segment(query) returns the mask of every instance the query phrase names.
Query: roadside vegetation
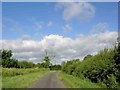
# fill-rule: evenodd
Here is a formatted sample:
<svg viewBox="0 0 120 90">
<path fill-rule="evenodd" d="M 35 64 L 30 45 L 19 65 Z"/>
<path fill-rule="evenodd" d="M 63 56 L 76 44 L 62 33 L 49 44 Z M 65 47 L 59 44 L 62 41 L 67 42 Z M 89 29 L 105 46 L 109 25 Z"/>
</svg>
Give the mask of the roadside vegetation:
<svg viewBox="0 0 120 90">
<path fill-rule="evenodd" d="M 84 79 L 79 78 L 65 73 L 62 72 L 61 71 L 58 75 L 60 79 L 67 88 L 102 88 L 100 86 L 94 83 L 93 83 L 87 79 L 84 78 Z"/>
<path fill-rule="evenodd" d="M 61 68 L 61 66 L 59 65 L 52 65 L 50 64 L 50 60 L 48 56 L 45 56 L 42 63 L 39 63 L 35 64 L 32 62 L 23 61 L 19 61 L 12 57 L 12 55 L 13 55 L 11 50 L 1 50 L 0 52 L 1 58 L 0 62 L 2 66 L 2 68 L 0 68 L 1 72 L 0 71 L 0 75 L 2 75 L 2 88 L 27 88 L 31 86 L 35 81 L 40 79 L 42 77 L 51 72 L 49 71 L 51 70 L 60 70 Z"/>
<path fill-rule="evenodd" d="M 29 68 L 25 69 L 11 68 L 2 68 L 2 75 L 3 77 L 12 76 L 24 75 L 27 74 L 39 72 L 49 71 L 49 69 L 41 68 L 42 69 L 38 68 Z"/>
<path fill-rule="evenodd" d="M 69 60 L 66 62 L 62 62 L 62 65 L 52 65 L 50 62 L 50 57 L 46 54 L 47 55 L 43 58 L 43 62 L 35 64 L 32 62 L 23 61 L 19 61 L 14 58 L 12 58 L 12 51 L 10 50 L 1 50 L 0 52 L 1 58 L 0 62 L 2 65 L 2 82 L 3 88 L 23 88 L 28 87 L 39 78 L 50 72 L 50 70 L 59 70 L 63 71 L 59 73 L 59 76 L 60 78 L 64 83 L 66 85 L 69 87 L 74 88 L 116 88 L 120 89 L 120 42 L 118 41 L 115 46 L 114 48 L 110 49 L 105 48 L 105 49 L 100 51 L 95 55 L 89 55 L 85 56 L 83 60 L 77 59 L 73 60 Z"/>
<path fill-rule="evenodd" d="M 49 56 L 46 55 L 43 59 L 43 62 L 39 63 L 36 63 L 36 64 L 32 62 L 24 61 L 19 61 L 11 56 L 13 55 L 13 54 L 11 50 L 6 50 L 2 49 L 4 50 L 0 50 L 0 54 L 1 58 L 0 62 L 3 68 L 49 68 L 51 70 L 61 70 L 61 65 L 53 65 L 50 63 L 50 59 Z"/>
<path fill-rule="evenodd" d="M 12 76 L 4 76 L 2 79 L 2 88 L 29 88 L 38 80 L 49 73 L 49 71 L 47 70 L 40 70 L 42 71 L 35 72 L 28 74 L 19 75 L 15 76 L 17 75 L 10 77 Z"/>
<path fill-rule="evenodd" d="M 70 78 L 73 76 L 83 80 L 86 79 L 87 79 L 93 83 L 95 83 L 102 87 L 113 88 L 120 88 L 120 44 L 119 41 L 113 49 L 107 49 L 101 50 L 98 54 L 94 55 L 87 55 L 82 61 L 78 59 L 76 60 L 72 60 L 65 62 L 62 63 L 62 72 L 66 73 L 66 74 L 73 75 L 71 76 L 67 76 L 70 77 L 68 80 L 70 79 L 71 81 L 71 83 L 73 82 L 73 87 L 77 87 L 75 86 L 74 86 L 76 82 L 74 82 L 74 79 L 71 79 Z M 63 74 L 64 75 L 62 76 L 67 78 L 65 74 Z M 67 80 L 66 78 L 65 81 Z M 76 80 L 78 81 L 77 78 Z"/>
</svg>

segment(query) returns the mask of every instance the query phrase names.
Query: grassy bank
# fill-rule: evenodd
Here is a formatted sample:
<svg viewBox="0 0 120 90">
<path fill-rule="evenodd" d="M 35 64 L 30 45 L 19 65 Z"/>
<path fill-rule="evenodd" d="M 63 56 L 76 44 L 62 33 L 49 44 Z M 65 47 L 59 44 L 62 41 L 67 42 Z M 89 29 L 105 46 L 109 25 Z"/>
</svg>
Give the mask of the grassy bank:
<svg viewBox="0 0 120 90">
<path fill-rule="evenodd" d="M 2 76 L 4 77 L 9 76 L 13 76 L 22 75 L 35 72 L 39 72 L 48 70 L 50 69 L 40 68 L 20 68 L 22 69 L 16 68 L 2 68 Z"/>
<path fill-rule="evenodd" d="M 58 73 L 58 75 L 60 79 L 64 84 L 66 87 L 71 88 L 102 88 L 96 84 L 92 83 L 91 82 L 87 80 L 83 80 L 77 77 L 75 77 L 71 75 L 66 74 L 62 72 Z"/>
<path fill-rule="evenodd" d="M 2 88 L 26 88 L 31 87 L 31 85 L 35 82 L 40 78 L 41 78 L 50 72 L 48 71 L 50 70 L 45 69 L 47 70 L 41 70 L 34 72 L 28 73 L 21 75 L 23 74 L 10 76 L 11 75 L 7 74 L 9 76 L 6 76 L 6 75 L 2 77 Z"/>
</svg>

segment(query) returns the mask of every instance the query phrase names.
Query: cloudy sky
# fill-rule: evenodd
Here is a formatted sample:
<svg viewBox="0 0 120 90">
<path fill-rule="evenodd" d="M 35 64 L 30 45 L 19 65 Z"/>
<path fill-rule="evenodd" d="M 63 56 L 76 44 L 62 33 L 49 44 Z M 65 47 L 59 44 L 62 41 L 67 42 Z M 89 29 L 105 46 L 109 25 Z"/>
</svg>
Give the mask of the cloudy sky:
<svg viewBox="0 0 120 90">
<path fill-rule="evenodd" d="M 66 2 L 67 3 L 61 2 L 43 2 L 35 3 L 31 2 L 11 3 L 5 2 L 3 3 L 2 4 L 2 26 L 3 24 L 2 33 L 2 38 L 0 41 L 0 46 L 2 43 L 2 48 L 7 49 L 9 49 L 13 51 L 13 57 L 18 59 L 20 61 L 30 61 L 36 63 L 41 62 L 42 60 L 45 55 L 45 50 L 47 50 L 49 56 L 51 56 L 51 62 L 54 63 L 61 63 L 61 61 L 64 61 L 72 59 L 76 59 L 78 58 L 82 60 L 83 57 L 89 54 L 96 54 L 96 53 L 104 48 L 111 48 L 114 46 L 116 39 L 118 35 L 117 33 L 118 25 L 118 11 L 117 2 L 88 2 L 80 2 L 78 3 L 74 2 L 70 3 Z M 54 58 L 52 57 L 55 56 Z"/>
</svg>

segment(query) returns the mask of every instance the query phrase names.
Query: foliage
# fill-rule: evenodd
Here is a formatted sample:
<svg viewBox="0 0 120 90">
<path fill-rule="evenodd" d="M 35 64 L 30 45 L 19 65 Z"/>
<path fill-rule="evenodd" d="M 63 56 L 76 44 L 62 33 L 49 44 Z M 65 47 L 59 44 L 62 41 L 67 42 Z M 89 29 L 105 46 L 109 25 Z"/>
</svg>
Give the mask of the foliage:
<svg viewBox="0 0 120 90">
<path fill-rule="evenodd" d="M 14 76 L 27 74 L 35 72 L 46 71 L 44 70 L 48 71 L 50 69 L 46 69 L 42 68 L 41 69 L 37 68 L 31 68 L 25 69 L 11 68 L 2 68 L 2 75 L 3 77 L 10 76 Z"/>
<path fill-rule="evenodd" d="M 0 50 L 1 59 L 0 64 L 2 60 L 2 67 L 5 68 L 33 68 L 37 67 L 42 68 L 50 68 L 52 71 L 52 69 L 56 70 L 60 70 L 61 68 L 61 66 L 59 65 L 52 65 L 54 66 L 50 65 L 50 63 L 51 65 L 50 60 L 48 56 L 45 56 L 43 60 L 44 60 L 44 62 L 35 64 L 33 62 L 23 61 L 19 61 L 13 58 L 12 59 L 12 55 L 13 55 L 11 50 L 6 50 L 2 49 L 4 50 Z"/>
<path fill-rule="evenodd" d="M 50 68 L 50 70 L 61 70 L 61 65 L 52 65 L 48 68 Z"/>
<path fill-rule="evenodd" d="M 105 49 L 101 51 L 97 54 L 93 56 L 89 55 L 87 55 L 84 59 L 84 60 L 80 61 L 82 60 L 72 60 L 68 61 L 62 65 L 62 71 L 68 74 L 76 76 L 82 79 L 87 78 L 85 79 L 89 79 L 89 80 L 94 83 L 98 83 L 103 82 L 107 87 L 111 88 L 115 88 L 117 87 L 120 80 L 120 68 L 119 70 L 120 62 L 120 45 L 117 46 L 119 47 L 112 49 Z"/>
<path fill-rule="evenodd" d="M 105 83 L 107 87 L 112 88 L 117 88 L 118 84 L 116 81 L 116 77 L 112 74 L 111 74 L 107 76 L 108 79 L 103 82 Z"/>
<path fill-rule="evenodd" d="M 32 68 L 36 66 L 34 63 L 26 61 L 19 61 L 13 58 L 12 59 L 12 55 L 13 55 L 11 50 L 6 50 L 2 49 L 4 50 L 0 50 L 1 59 L 2 63 L 2 67 L 5 68 Z M 49 65 L 48 66 L 49 63 L 48 58 L 45 57 L 45 59 L 47 63 L 44 64 L 44 63 L 41 64 L 43 69 L 43 67 L 48 67 Z"/>
<path fill-rule="evenodd" d="M 115 64 L 115 68 L 117 69 L 116 74 L 115 72 L 117 82 L 119 82 L 120 84 L 120 41 L 118 41 L 117 45 L 114 50 L 115 54 L 114 56 Z"/>
<path fill-rule="evenodd" d="M 11 58 L 12 56 L 12 51 L 10 50 L 4 50 L 4 49 L 0 51 L 2 58 L 1 57 L 2 61 L 2 67 L 7 68 L 14 67 L 18 67 L 17 63 L 19 62 L 15 59 Z"/>
<path fill-rule="evenodd" d="M 50 60 L 48 56 L 45 56 L 43 60 L 46 62 L 44 63 L 43 63 L 45 68 L 49 68 L 50 64 Z"/>
<path fill-rule="evenodd" d="M 59 75 L 61 82 L 62 80 L 64 84 L 69 88 L 102 88 L 96 84 L 91 82 L 88 80 L 84 79 L 84 80 L 77 77 L 75 77 L 71 75 L 61 72 L 57 75 Z"/>
<path fill-rule="evenodd" d="M 92 57 L 92 55 L 88 55 L 84 57 L 84 61 L 85 60 L 88 58 Z"/>
<path fill-rule="evenodd" d="M 44 63 L 38 63 L 34 66 L 40 68 L 44 68 Z"/>
<path fill-rule="evenodd" d="M 18 64 L 18 68 L 31 68 L 35 66 L 35 64 L 31 62 L 23 61 L 19 61 Z"/>
</svg>

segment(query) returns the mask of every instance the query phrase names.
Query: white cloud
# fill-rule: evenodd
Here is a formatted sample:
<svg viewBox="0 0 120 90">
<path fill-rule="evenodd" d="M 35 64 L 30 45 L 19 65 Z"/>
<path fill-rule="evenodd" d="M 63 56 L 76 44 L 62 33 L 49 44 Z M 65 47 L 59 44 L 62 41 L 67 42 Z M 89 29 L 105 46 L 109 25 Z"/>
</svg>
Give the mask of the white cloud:
<svg viewBox="0 0 120 90">
<path fill-rule="evenodd" d="M 49 27 L 53 25 L 53 22 L 51 21 L 49 21 L 47 25 Z"/>
<path fill-rule="evenodd" d="M 98 23 L 98 24 L 92 27 L 91 33 L 92 33 L 105 32 L 109 30 L 109 25 L 106 23 Z"/>
<path fill-rule="evenodd" d="M 11 49 L 13 52 L 13 57 L 18 59 L 19 60 L 24 60 L 31 61 L 36 63 L 37 62 L 41 62 L 45 54 L 44 50 L 47 49 L 49 55 L 55 55 L 55 58 L 51 61 L 55 63 L 55 60 L 57 60 L 57 63 L 61 63 L 61 61 L 66 60 L 77 58 L 83 58 L 85 55 L 90 54 L 94 54 L 98 52 L 100 50 L 106 47 L 113 47 L 113 45 L 115 42 L 118 35 L 117 32 L 111 32 L 107 31 L 105 32 L 96 34 L 92 34 L 88 36 L 81 35 L 75 39 L 69 38 L 70 37 L 65 37 L 57 35 L 51 35 L 53 34 L 43 37 L 43 39 L 39 41 L 22 39 L 16 40 L 4 40 L 0 41 L 0 46 L 1 44 L 4 49 Z"/>
<path fill-rule="evenodd" d="M 66 24 L 63 28 L 64 33 L 68 33 L 72 31 L 72 27 L 68 24 Z"/>
<path fill-rule="evenodd" d="M 92 18 L 93 16 L 94 18 L 95 12 L 95 8 L 92 4 L 85 2 L 78 2 L 80 3 L 76 2 L 60 2 L 56 4 L 55 9 L 56 10 L 61 10 L 62 8 L 63 12 L 63 19 L 66 21 L 75 20 L 73 19 L 80 20 L 88 20 Z"/>
</svg>

